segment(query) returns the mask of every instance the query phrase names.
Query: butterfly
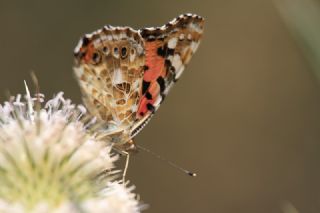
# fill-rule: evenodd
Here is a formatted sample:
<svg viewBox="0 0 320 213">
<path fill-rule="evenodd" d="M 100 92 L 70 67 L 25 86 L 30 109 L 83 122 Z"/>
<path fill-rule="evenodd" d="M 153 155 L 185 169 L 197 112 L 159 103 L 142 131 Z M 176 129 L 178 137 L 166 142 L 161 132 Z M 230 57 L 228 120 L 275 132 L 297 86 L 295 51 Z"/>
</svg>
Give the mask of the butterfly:
<svg viewBox="0 0 320 213">
<path fill-rule="evenodd" d="M 83 35 L 74 51 L 75 62 L 74 72 L 82 93 L 84 103 L 90 113 L 105 124 L 103 132 L 114 145 L 115 149 L 126 152 L 132 151 L 136 148 L 133 139 L 150 120 L 167 95 L 171 88 L 180 77 L 191 58 L 197 49 L 203 34 L 204 18 L 194 14 L 183 14 L 161 27 L 151 28 L 143 28 L 139 30 L 135 30 L 129 27 L 115 27 L 108 25 L 90 34 Z"/>
</svg>

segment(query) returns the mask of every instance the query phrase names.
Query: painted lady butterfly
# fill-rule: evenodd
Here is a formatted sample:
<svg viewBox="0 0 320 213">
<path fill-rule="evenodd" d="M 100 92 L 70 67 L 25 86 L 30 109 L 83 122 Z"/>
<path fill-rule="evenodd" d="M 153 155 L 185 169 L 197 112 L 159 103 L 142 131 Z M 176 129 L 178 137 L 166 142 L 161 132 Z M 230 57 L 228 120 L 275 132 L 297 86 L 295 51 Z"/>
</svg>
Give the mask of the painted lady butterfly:
<svg viewBox="0 0 320 213">
<path fill-rule="evenodd" d="M 137 31 L 128 27 L 113 27 L 109 25 L 90 34 L 86 34 L 79 42 L 74 52 L 75 58 L 75 63 L 74 70 L 83 95 L 84 102 L 91 114 L 95 116 L 106 124 L 104 131 L 110 140 L 114 142 L 114 146 L 117 150 L 125 152 L 135 150 L 135 146 L 132 139 L 147 123 L 158 108 L 173 85 L 180 77 L 186 65 L 190 60 L 192 55 L 197 49 L 201 39 L 203 32 L 204 19 L 198 15 L 188 14 L 184 14 L 174 19 L 164 26 L 155 28 L 144 28 Z"/>
</svg>

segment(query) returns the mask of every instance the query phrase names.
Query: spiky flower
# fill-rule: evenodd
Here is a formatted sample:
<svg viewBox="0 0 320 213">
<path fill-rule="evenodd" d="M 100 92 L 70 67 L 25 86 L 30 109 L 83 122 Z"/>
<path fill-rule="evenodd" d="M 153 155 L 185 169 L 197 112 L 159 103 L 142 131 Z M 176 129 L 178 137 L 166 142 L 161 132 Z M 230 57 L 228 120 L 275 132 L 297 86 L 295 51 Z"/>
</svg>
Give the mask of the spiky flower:
<svg viewBox="0 0 320 213">
<path fill-rule="evenodd" d="M 91 134 L 87 130 L 95 126 L 94 121 L 86 118 L 86 111 L 84 107 L 75 105 L 63 98 L 63 93 L 59 93 L 52 99 L 45 103 L 41 94 L 31 97 L 27 87 L 27 94 L 23 97 L 19 95 L 11 97 L 9 101 L 0 106 L 0 212 L 40 212 L 140 212 L 139 203 L 132 192 L 133 188 L 129 188 L 125 185 L 115 180 L 114 161 L 118 158 L 110 153 L 111 145 L 103 141 L 99 141 Z"/>
</svg>

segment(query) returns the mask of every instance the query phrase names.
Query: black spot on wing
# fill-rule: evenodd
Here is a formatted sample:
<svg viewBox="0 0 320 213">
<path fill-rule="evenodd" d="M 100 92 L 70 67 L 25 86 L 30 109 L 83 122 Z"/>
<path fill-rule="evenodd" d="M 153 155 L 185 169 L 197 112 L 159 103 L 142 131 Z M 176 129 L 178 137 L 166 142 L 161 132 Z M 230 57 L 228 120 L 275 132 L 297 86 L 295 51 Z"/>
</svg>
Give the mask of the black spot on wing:
<svg viewBox="0 0 320 213">
<path fill-rule="evenodd" d="M 172 66 L 172 65 L 171 61 L 167 59 L 165 61 L 165 66 L 167 69 L 168 70 L 175 67 Z"/>
<path fill-rule="evenodd" d="M 126 47 L 122 47 L 121 50 L 121 57 L 124 59 L 127 55 L 127 48 Z"/>
<path fill-rule="evenodd" d="M 149 103 L 146 105 L 148 110 L 152 112 L 156 111 L 155 110 L 155 107 L 150 103 Z"/>
<path fill-rule="evenodd" d="M 168 48 L 167 44 L 163 45 L 165 46 L 160 47 L 157 49 L 157 53 L 159 56 L 166 57 L 172 55 L 174 55 L 174 49 Z"/>
<path fill-rule="evenodd" d="M 82 49 L 83 48 L 88 46 L 90 42 L 90 39 L 86 36 L 85 36 L 80 40 L 81 44 Z M 81 52 L 79 48 L 78 50 L 75 51 L 74 54 L 75 57 L 80 57 L 78 58 L 82 59 L 86 53 L 82 51 Z"/>
<path fill-rule="evenodd" d="M 140 34 L 143 38 L 149 40 L 147 41 L 154 40 L 161 35 L 162 35 L 163 31 L 159 28 L 154 28 L 152 29 L 142 29 L 140 30 Z"/>
<path fill-rule="evenodd" d="M 82 46 L 85 47 L 90 43 L 90 39 L 85 36 L 84 36 L 82 40 Z"/>
<path fill-rule="evenodd" d="M 143 80 L 142 87 L 142 94 L 145 94 L 148 89 L 150 85 L 150 82 L 144 81 Z"/>
<path fill-rule="evenodd" d="M 159 47 L 157 50 L 157 54 L 160 56 L 165 57 L 166 55 L 166 53 L 163 47 Z"/>
<path fill-rule="evenodd" d="M 167 54 L 168 56 L 173 55 L 174 55 L 174 49 L 170 48 L 167 49 Z"/>
<path fill-rule="evenodd" d="M 147 93 L 146 91 L 145 96 L 148 100 L 151 100 L 152 99 L 152 95 L 148 92 Z"/>
<path fill-rule="evenodd" d="M 151 36 L 147 38 L 147 41 L 152 42 L 156 40 L 155 37 Z"/>
<path fill-rule="evenodd" d="M 166 85 L 165 87 L 165 82 L 164 78 L 160 76 L 160 77 L 157 78 L 157 82 L 160 87 L 160 92 L 163 93 L 165 89 Z"/>
</svg>

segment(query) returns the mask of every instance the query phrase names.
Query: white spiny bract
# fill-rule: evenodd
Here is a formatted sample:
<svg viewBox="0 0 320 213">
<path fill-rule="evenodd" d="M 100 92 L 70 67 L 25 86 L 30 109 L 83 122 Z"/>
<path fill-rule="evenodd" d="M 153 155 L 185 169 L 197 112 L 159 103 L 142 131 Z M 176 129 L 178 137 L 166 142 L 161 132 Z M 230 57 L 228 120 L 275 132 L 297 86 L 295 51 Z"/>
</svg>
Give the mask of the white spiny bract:
<svg viewBox="0 0 320 213">
<path fill-rule="evenodd" d="M 26 86 L 27 94 L 23 97 L 19 94 L 0 106 L 0 212 L 7 213 L 14 213 L 31 212 L 35 213 L 54 212 L 98 212 L 115 212 L 124 213 L 141 211 L 140 205 L 132 191 L 134 187 L 128 187 L 114 179 L 114 161 L 118 158 L 110 153 L 111 145 L 103 141 L 99 141 L 87 130 L 94 126 L 93 122 L 88 121 L 85 127 L 84 123 L 86 111 L 84 107 L 75 105 L 63 98 L 63 93 L 59 93 L 52 99 L 44 103 L 44 96 L 39 94 L 32 98 Z"/>
</svg>

